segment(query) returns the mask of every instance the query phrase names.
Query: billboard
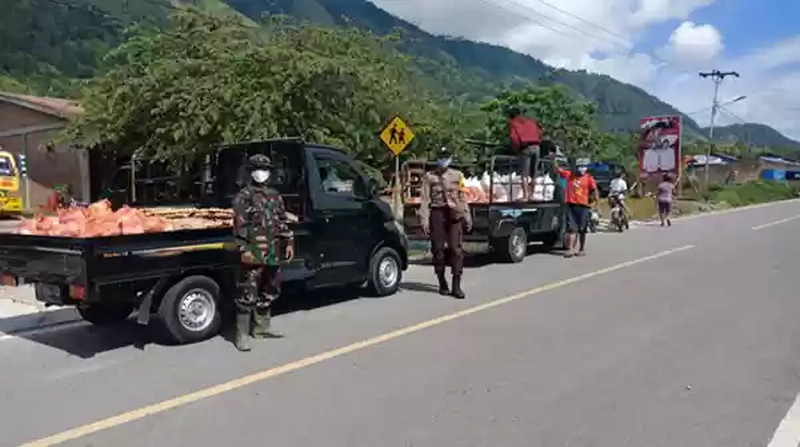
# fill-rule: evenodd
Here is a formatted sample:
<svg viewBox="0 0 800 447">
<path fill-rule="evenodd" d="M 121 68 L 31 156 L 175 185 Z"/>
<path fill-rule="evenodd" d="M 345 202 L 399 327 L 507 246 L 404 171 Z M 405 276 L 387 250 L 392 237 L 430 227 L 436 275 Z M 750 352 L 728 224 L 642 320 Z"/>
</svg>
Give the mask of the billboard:
<svg viewBox="0 0 800 447">
<path fill-rule="evenodd" d="M 680 174 L 681 166 L 681 116 L 659 116 L 657 117 L 647 117 L 640 120 L 640 126 L 641 136 L 639 150 L 640 178 L 645 179 L 657 177 L 665 173 L 676 175 Z"/>
</svg>

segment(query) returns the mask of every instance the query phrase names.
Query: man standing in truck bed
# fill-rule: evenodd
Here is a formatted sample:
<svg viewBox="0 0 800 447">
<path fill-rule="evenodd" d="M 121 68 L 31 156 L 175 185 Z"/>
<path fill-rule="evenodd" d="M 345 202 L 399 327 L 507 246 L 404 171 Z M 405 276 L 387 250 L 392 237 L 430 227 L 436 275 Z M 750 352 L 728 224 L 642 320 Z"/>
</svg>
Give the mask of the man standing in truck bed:
<svg viewBox="0 0 800 447">
<path fill-rule="evenodd" d="M 516 153 L 518 157 L 518 167 L 520 175 L 522 179 L 524 196 L 522 201 L 529 201 L 532 197 L 532 164 L 536 162 L 540 156 L 541 130 L 539 124 L 535 119 L 523 116 L 521 110 L 517 107 L 512 107 L 507 111 L 508 121 L 508 125 L 512 148 Z"/>
<path fill-rule="evenodd" d="M 439 282 L 439 294 L 450 295 L 458 299 L 465 299 L 465 294 L 461 289 L 464 255 L 463 246 L 463 231 L 471 232 L 472 222 L 468 204 L 464 193 L 465 181 L 463 172 L 450 168 L 452 157 L 447 148 L 442 148 L 438 157 L 436 170 L 425 174 L 421 194 L 420 218 L 425 234 L 430 236 L 435 271 Z M 450 289 L 445 276 L 447 262 L 445 245 L 450 250 L 450 261 L 453 277 L 452 290 Z"/>
<path fill-rule="evenodd" d="M 250 176 L 248 183 L 236 196 L 233 201 L 234 221 L 234 233 L 240 248 L 242 263 L 238 287 L 239 295 L 236 300 L 237 315 L 236 322 L 235 345 L 241 351 L 250 351 L 249 336 L 260 338 L 279 337 L 270 331 L 271 304 L 280 294 L 280 267 L 284 253 L 288 261 L 294 257 L 293 242 L 293 234 L 290 230 L 283 200 L 279 192 L 267 186 L 271 173 L 272 164 L 268 156 L 258 154 L 251 157 L 248 162 L 248 169 Z"/>
</svg>

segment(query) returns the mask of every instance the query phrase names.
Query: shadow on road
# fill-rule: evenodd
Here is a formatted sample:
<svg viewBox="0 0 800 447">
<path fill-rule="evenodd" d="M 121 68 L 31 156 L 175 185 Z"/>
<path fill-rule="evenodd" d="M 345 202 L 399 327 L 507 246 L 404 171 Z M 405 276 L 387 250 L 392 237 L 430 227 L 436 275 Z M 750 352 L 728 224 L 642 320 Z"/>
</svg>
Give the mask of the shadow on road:
<svg viewBox="0 0 800 447">
<path fill-rule="evenodd" d="M 174 345 L 164 333 L 155 315 L 152 317 L 149 326 L 142 326 L 137 323 L 134 316 L 123 322 L 106 326 L 98 326 L 73 320 L 69 325 L 59 324 L 45 326 L 38 330 L 16 332 L 11 329 L 7 331 L 17 337 L 50 347 L 84 359 L 90 359 L 102 353 L 132 346 L 144 350 L 148 344 L 167 345 Z M 355 287 L 327 289 L 310 292 L 304 292 L 297 290 L 288 290 L 273 306 L 273 314 L 277 316 L 295 312 L 312 310 L 370 296 L 366 291 Z M 233 302 L 223 303 L 223 324 L 220 336 L 229 341 L 233 341 Z M 19 317 L 0 320 L 4 327 L 9 328 L 16 327 L 19 322 L 9 321 Z"/>
<path fill-rule="evenodd" d="M 123 322 L 108 326 L 95 326 L 88 323 L 68 326 L 62 329 L 54 328 L 48 331 L 27 333 L 22 333 L 16 336 L 28 340 L 54 348 L 84 359 L 90 359 L 99 354 L 130 346 L 143 350 L 150 343 L 158 342 L 158 337 L 152 328 L 145 328 L 137 324 L 132 318 Z"/>
</svg>

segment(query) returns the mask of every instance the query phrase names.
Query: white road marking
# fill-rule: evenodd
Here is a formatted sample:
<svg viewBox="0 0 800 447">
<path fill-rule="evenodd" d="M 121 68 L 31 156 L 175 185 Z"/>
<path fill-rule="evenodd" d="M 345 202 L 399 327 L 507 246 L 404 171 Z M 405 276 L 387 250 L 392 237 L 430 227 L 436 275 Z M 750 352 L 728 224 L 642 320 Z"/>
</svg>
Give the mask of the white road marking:
<svg viewBox="0 0 800 447">
<path fill-rule="evenodd" d="M 772 438 L 767 447 L 797 447 L 800 442 L 800 395 L 799 393 L 793 404 L 777 428 Z"/>
<path fill-rule="evenodd" d="M 783 219 L 769 223 L 757 226 L 752 227 L 753 230 L 756 231 L 762 230 L 768 228 L 786 223 L 799 219 L 800 219 L 800 215 L 795 216 Z"/>
<path fill-rule="evenodd" d="M 664 257 L 692 249 L 694 245 L 687 245 L 609 267 L 505 297 L 393 331 L 262 371 L 136 409 L 80 426 L 40 439 L 23 444 L 22 447 L 42 447 L 55 445 L 138 420 L 209 398 L 295 371 L 335 358 L 352 353 L 461 318 L 549 291 Z"/>
</svg>

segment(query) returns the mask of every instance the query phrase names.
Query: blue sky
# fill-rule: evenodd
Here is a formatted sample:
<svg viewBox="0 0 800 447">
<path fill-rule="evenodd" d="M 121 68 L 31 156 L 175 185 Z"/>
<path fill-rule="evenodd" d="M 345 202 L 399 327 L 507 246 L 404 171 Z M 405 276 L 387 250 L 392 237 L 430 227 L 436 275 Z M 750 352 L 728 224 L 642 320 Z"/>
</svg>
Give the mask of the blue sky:
<svg viewBox="0 0 800 447">
<path fill-rule="evenodd" d="M 606 74 L 641 87 L 687 113 L 704 126 L 709 120 L 709 112 L 699 112 L 711 106 L 712 82 L 699 78 L 697 72 L 715 69 L 740 71 L 742 78 L 726 80 L 721 92 L 722 101 L 744 95 L 747 99 L 728 106 L 720 119 L 723 124 L 745 121 L 769 124 L 791 137 L 800 140 L 800 56 L 800 0 L 459 0 L 452 2 L 433 0 L 372 0 L 377 5 L 434 33 L 452 35 L 504 45 L 543 60 L 551 65 L 572 69 L 583 69 Z"/>
</svg>

